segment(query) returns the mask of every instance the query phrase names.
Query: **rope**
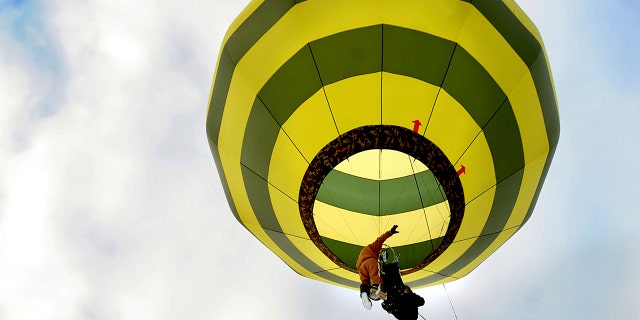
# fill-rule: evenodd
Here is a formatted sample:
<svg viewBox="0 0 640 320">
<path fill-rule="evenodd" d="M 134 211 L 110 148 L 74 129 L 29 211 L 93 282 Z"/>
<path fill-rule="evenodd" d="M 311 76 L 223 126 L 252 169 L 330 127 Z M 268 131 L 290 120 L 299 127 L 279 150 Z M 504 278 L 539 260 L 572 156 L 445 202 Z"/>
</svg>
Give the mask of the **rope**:
<svg viewBox="0 0 640 320">
<path fill-rule="evenodd" d="M 434 243 L 429 224 L 429 220 L 427 217 L 426 210 L 424 207 L 424 201 L 422 195 L 420 191 L 420 187 L 413 164 L 411 164 L 411 157 L 408 157 L 411 167 L 413 174 L 415 184 L 419 195 L 423 213 L 424 219 L 426 223 L 428 234 L 430 242 L 432 248 L 432 252 L 436 250 L 435 249 Z"/>
<path fill-rule="evenodd" d="M 446 287 L 444 283 L 443 282 L 443 286 L 446 294 L 451 306 L 456 320 L 458 320 L 458 318 L 454 307 L 452 303 L 452 301 L 449 295 Z"/>
</svg>

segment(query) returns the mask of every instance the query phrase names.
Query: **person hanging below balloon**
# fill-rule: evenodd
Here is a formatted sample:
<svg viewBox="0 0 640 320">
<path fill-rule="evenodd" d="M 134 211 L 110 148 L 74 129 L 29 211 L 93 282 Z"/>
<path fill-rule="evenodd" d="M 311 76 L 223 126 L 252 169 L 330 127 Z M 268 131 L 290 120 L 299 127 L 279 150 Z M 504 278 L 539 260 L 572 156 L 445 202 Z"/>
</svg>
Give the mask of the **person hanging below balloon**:
<svg viewBox="0 0 640 320">
<path fill-rule="evenodd" d="M 381 235 L 372 243 L 366 246 L 361 250 L 356 263 L 361 283 L 360 288 L 360 294 L 363 305 L 367 310 L 371 310 L 372 305 L 371 299 L 375 301 L 386 298 L 386 294 L 383 290 L 381 274 L 379 268 L 378 260 L 382 246 L 386 240 L 394 234 L 398 233 L 396 224 L 389 230 Z"/>
<path fill-rule="evenodd" d="M 369 311 L 372 306 L 371 300 L 384 300 L 382 304 L 383 309 L 400 320 L 414 320 L 418 318 L 418 307 L 424 305 L 424 299 L 412 291 L 409 286 L 404 285 L 400 275 L 399 265 L 396 257 L 394 262 L 387 264 L 386 252 L 381 253 L 383 244 L 388 238 L 397 233 L 397 225 L 394 225 L 391 229 L 380 236 L 372 243 L 363 248 L 360 253 L 356 263 L 361 281 L 360 290 L 360 294 L 363 305 Z"/>
</svg>

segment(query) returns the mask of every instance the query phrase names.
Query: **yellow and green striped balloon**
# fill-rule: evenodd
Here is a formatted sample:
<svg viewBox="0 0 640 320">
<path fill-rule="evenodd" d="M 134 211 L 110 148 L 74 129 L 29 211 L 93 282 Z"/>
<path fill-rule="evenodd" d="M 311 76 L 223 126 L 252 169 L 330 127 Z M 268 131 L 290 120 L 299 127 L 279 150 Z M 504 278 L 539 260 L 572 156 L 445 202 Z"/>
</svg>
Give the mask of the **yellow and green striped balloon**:
<svg viewBox="0 0 640 320">
<path fill-rule="evenodd" d="M 453 281 L 469 273 L 521 228 L 530 217 L 552 159 L 559 135 L 559 117 L 554 88 L 544 47 L 536 27 L 513 1 L 407 0 L 268 0 L 251 2 L 229 28 L 220 51 L 207 116 L 207 136 L 230 207 L 237 220 L 294 270 L 303 276 L 346 287 L 360 287 L 355 263 L 360 249 L 396 223 L 400 232 L 386 242 L 399 254 L 404 283 L 418 287 Z"/>
</svg>

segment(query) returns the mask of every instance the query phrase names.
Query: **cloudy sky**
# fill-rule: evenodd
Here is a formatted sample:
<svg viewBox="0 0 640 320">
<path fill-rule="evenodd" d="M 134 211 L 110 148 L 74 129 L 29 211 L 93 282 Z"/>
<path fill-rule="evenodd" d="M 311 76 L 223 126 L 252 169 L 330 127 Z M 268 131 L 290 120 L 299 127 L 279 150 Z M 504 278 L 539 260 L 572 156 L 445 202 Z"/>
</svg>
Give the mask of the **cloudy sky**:
<svg viewBox="0 0 640 320">
<path fill-rule="evenodd" d="M 207 103 L 218 50 L 227 27 L 248 1 L 98 0 L 0 0 L 0 320 L 29 319 L 392 319 L 377 304 L 371 312 L 363 309 L 356 292 L 300 277 L 264 247 L 234 219 L 226 203 L 207 143 L 204 126 Z M 519 0 L 520 4 L 538 26 L 544 39 L 553 72 L 561 114 L 561 140 L 534 214 L 525 227 L 471 274 L 455 283 L 417 291 L 428 300 L 420 313 L 429 320 L 462 319 L 637 319 L 640 312 L 640 212 L 637 208 L 640 176 L 637 143 L 640 137 L 640 1 Z"/>
</svg>

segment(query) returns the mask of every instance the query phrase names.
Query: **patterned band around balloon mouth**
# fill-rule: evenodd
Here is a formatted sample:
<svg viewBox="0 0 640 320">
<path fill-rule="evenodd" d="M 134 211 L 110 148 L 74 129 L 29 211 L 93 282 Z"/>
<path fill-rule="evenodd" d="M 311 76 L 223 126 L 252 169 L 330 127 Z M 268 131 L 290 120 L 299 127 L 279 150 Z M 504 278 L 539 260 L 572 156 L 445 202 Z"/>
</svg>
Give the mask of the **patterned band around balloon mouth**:
<svg viewBox="0 0 640 320">
<path fill-rule="evenodd" d="M 408 274 L 422 269 L 442 254 L 453 241 L 460 227 L 464 213 L 464 195 L 462 185 L 454 167 L 442 151 L 432 142 L 423 136 L 403 127 L 387 125 L 370 125 L 354 129 L 340 136 L 325 146 L 315 157 L 310 164 L 302 181 L 299 196 L 299 209 L 302 221 L 310 238 L 314 243 L 329 259 L 342 268 L 354 272 L 358 271 L 347 265 L 324 244 L 315 224 L 313 213 L 315 200 L 323 181 L 333 168 L 354 154 L 371 149 L 389 149 L 401 152 L 411 156 L 428 167 L 442 186 L 449 204 L 451 215 L 447 230 L 440 245 L 435 250 L 428 253 L 423 260 L 409 269 L 403 270 L 401 274 Z"/>
</svg>

